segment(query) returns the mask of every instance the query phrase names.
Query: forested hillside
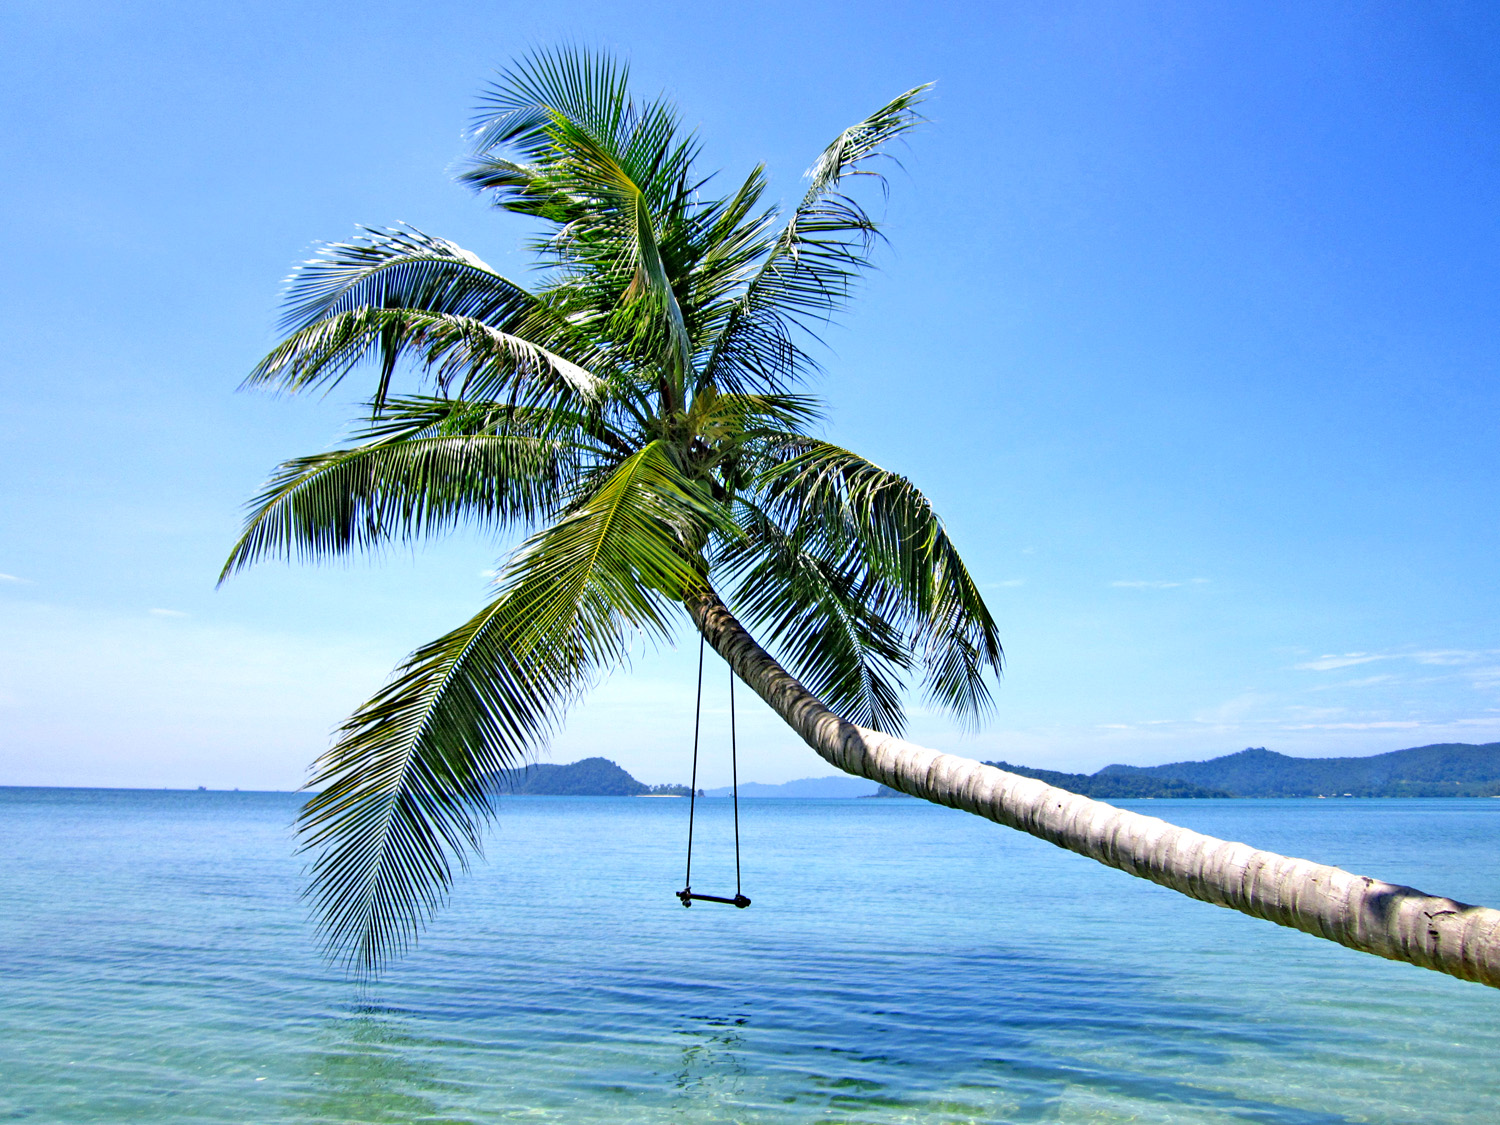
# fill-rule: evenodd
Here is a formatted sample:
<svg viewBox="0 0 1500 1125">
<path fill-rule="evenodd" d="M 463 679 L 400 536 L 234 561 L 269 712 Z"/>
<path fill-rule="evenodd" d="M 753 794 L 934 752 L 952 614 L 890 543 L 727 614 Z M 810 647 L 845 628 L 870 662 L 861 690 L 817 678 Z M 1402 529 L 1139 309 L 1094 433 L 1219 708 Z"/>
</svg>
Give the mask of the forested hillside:
<svg viewBox="0 0 1500 1125">
<path fill-rule="evenodd" d="M 1142 772 L 1110 773 L 1102 771 L 1093 775 L 1070 773 L 1019 766 L 1000 761 L 985 763 L 1006 771 L 1041 780 L 1049 784 L 1095 799 L 1192 798 L 1221 798 L 1235 795 L 1224 790 L 1170 777 L 1160 777 Z"/>
<path fill-rule="evenodd" d="M 1299 759 L 1257 747 L 1216 758 L 1146 767 L 1111 764 L 1093 774 L 1066 773 L 995 761 L 987 764 L 1097 799 L 1265 797 L 1500 797 L 1500 743 L 1431 745 L 1366 757 Z M 598 796 L 688 795 L 686 785 L 648 786 L 605 757 L 592 757 L 566 765 L 540 764 L 509 774 L 500 788 L 518 795 Z M 862 782 L 855 778 L 817 778 L 778 786 L 741 784 L 740 796 L 858 796 Z M 898 796 L 897 792 L 883 788 L 870 796 Z M 726 788 L 710 791 L 710 795 L 729 795 Z"/>
<path fill-rule="evenodd" d="M 675 785 L 649 786 L 639 781 L 611 760 L 601 757 L 592 757 L 568 764 L 535 764 L 507 775 L 501 786 L 501 791 L 530 796 L 688 796 L 687 786 Z"/>
<path fill-rule="evenodd" d="M 1090 781 L 1169 779 L 1224 791 L 1239 797 L 1439 797 L 1500 795 L 1500 744 L 1441 744 L 1412 748 L 1366 757 L 1334 758 L 1294 758 L 1259 747 L 1204 761 L 1188 761 L 1148 767 L 1110 765 L 1092 775 Z"/>
</svg>

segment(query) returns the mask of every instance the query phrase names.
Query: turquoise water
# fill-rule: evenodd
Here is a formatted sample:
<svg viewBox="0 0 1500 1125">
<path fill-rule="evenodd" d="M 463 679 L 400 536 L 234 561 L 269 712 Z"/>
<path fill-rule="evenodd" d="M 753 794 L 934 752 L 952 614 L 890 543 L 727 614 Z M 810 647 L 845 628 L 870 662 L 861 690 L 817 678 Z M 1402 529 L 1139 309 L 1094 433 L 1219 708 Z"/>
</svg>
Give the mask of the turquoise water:
<svg viewBox="0 0 1500 1125">
<path fill-rule="evenodd" d="M 753 801 L 742 806 L 748 909 L 678 905 L 686 805 L 666 799 L 508 799 L 485 863 L 466 879 L 422 946 L 376 987 L 362 993 L 322 966 L 312 951 L 289 829 L 297 798 L 282 794 L 0 789 L 0 1120 L 47 1122 L 1027 1122 L 1488 1123 L 1500 1115 L 1500 992 L 1383 961 L 1187 899 L 965 815 L 914 801 Z M 1158 801 L 1129 804 L 1202 830 L 1479 902 L 1500 903 L 1500 801 Z M 700 843 L 695 889 L 733 893 L 729 854 Z M 704 836 L 727 838 L 727 801 L 709 801 Z"/>
</svg>

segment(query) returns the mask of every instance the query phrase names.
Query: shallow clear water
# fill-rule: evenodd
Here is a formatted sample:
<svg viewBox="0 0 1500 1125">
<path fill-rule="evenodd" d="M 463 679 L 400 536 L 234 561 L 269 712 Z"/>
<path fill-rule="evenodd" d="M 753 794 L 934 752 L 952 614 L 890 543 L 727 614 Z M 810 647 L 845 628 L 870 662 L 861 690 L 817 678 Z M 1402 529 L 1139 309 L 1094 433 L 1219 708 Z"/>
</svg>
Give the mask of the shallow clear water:
<svg viewBox="0 0 1500 1125">
<path fill-rule="evenodd" d="M 966 815 L 914 801 L 754 801 L 742 805 L 748 909 L 678 905 L 686 803 L 643 799 L 508 799 L 486 863 L 463 882 L 426 941 L 378 986 L 361 993 L 317 961 L 302 908 L 289 828 L 298 798 L 282 794 L 0 789 L 0 1120 L 51 1122 L 966 1122 L 1490 1122 L 1500 1114 L 1500 992 L 1374 958 L 1187 899 Z M 1139 801 L 1132 806 L 1205 831 L 1474 901 L 1500 904 L 1500 801 L 1339 801 Z M 732 894 L 732 860 L 722 847 L 699 844 L 695 889 Z M 728 839 L 728 801 L 708 801 L 703 834 Z"/>
</svg>

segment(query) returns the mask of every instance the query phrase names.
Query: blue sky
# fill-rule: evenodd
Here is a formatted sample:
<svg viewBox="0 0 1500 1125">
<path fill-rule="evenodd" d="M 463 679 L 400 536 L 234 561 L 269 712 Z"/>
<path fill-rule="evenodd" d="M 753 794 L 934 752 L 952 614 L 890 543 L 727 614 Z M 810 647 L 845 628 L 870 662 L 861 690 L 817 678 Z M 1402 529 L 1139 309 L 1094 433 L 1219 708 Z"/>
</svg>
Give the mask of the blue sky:
<svg viewBox="0 0 1500 1125">
<path fill-rule="evenodd" d="M 975 738 L 919 710 L 912 736 L 959 752 L 1072 770 L 1210 756 L 1257 744 L 1299 755 L 1363 754 L 1428 742 L 1500 740 L 1500 590 L 1496 590 L 1500 303 L 1500 16 L 1484 4 L 771 3 L 690 7 L 660 3 L 90 3 L 14 0 L 0 11 L 0 194 L 8 220 L 0 286 L 0 783 L 294 788 L 336 724 L 408 650 L 471 613 L 498 548 L 472 535 L 348 568 L 265 567 L 213 589 L 244 504 L 277 460 L 335 442 L 357 393 L 315 401 L 234 392 L 271 341 L 280 278 L 318 242 L 402 220 L 462 243 L 505 271 L 525 275 L 524 226 L 492 213 L 450 179 L 475 96 L 493 69 L 532 46 L 577 40 L 628 55 L 640 90 L 669 90 L 703 132 L 710 164 L 737 173 L 764 159 L 785 198 L 826 141 L 902 88 L 936 80 L 928 124 L 910 138 L 885 211 L 890 250 L 825 352 L 831 437 L 915 478 L 934 500 L 993 602 L 1010 658 L 995 720 Z M 581 710 L 551 751 L 555 761 L 604 752 L 649 782 L 685 778 L 693 649 L 643 655 Z M 742 775 L 765 782 L 829 772 L 764 710 L 750 709 Z"/>
</svg>

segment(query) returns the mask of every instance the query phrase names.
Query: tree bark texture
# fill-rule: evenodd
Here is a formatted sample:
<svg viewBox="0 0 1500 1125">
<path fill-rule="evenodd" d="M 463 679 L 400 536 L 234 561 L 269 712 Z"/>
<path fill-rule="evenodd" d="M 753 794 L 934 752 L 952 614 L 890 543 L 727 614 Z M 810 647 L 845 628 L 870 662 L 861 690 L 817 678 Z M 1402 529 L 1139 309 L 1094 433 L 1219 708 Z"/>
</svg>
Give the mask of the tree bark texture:
<svg viewBox="0 0 1500 1125">
<path fill-rule="evenodd" d="M 930 750 L 845 721 L 829 710 L 767 654 L 711 592 L 687 607 L 703 635 L 739 676 L 824 759 L 844 772 L 873 780 L 910 795 L 979 815 L 1189 896 L 1390 959 L 1401 961 L 1500 988 L 1500 910 L 1466 904 L 1327 866 L 1207 836 L 962 757 Z"/>
</svg>

